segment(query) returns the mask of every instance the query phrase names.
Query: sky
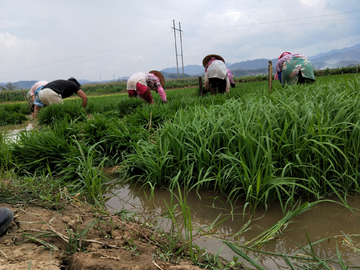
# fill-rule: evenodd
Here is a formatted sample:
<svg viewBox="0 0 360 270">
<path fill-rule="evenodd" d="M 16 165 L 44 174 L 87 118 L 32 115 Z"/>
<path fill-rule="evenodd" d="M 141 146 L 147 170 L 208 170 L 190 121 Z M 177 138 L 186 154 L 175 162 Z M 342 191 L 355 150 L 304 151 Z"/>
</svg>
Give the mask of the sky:
<svg viewBox="0 0 360 270">
<path fill-rule="evenodd" d="M 195 0 L 0 0 L 0 82 L 15 82 L 23 80 L 47 80 L 66 79 L 70 77 L 93 81 L 117 80 L 122 77 L 128 77 L 139 71 L 161 70 L 166 68 L 177 67 L 182 74 L 182 65 L 202 65 L 203 58 L 209 54 L 219 54 L 224 58 L 226 63 L 232 63 L 263 58 L 268 59 L 275 59 L 284 51 L 303 54 L 309 57 L 335 49 L 340 49 L 360 43 L 360 0 Z"/>
</svg>

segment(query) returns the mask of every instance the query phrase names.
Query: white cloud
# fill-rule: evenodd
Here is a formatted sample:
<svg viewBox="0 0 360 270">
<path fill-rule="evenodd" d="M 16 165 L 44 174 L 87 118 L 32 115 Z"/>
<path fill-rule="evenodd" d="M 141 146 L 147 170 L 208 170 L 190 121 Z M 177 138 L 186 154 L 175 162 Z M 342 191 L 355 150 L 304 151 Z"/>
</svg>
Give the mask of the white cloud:
<svg viewBox="0 0 360 270">
<path fill-rule="evenodd" d="M 302 53 L 309 56 L 335 49 L 351 46 L 360 41 L 360 25 L 358 0 L 347 0 L 345 6 L 342 0 L 272 0 L 260 1 L 226 0 L 222 1 L 208 0 L 131 0 L 53 0 L 49 1 L 41 0 L 24 1 L 18 0 L 0 0 L 0 81 L 10 81 L 40 79 L 51 80 L 71 76 L 81 79 L 98 80 L 100 73 L 104 81 L 116 77 L 129 76 L 135 72 L 176 66 L 174 46 L 173 19 L 177 28 L 181 22 L 184 65 L 201 65 L 203 57 L 210 53 L 219 53 L 230 63 L 261 58 L 275 58 L 284 50 Z M 179 32 L 177 32 L 177 54 L 181 54 L 180 48 Z M 181 66 L 181 56 L 177 61 Z"/>
</svg>

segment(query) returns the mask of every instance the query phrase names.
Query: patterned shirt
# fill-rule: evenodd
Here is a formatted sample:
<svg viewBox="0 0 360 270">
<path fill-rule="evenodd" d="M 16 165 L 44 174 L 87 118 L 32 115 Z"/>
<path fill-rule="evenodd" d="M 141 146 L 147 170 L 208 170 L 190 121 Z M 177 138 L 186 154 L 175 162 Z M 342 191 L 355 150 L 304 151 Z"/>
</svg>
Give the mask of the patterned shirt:
<svg viewBox="0 0 360 270">
<path fill-rule="evenodd" d="M 282 68 L 285 61 L 291 59 L 295 57 L 300 58 L 307 58 L 302 54 L 286 54 L 286 55 L 279 59 L 278 60 L 276 66 L 276 72 L 278 73 L 282 71 Z"/>
<path fill-rule="evenodd" d="M 42 102 L 41 101 L 39 97 L 39 93 L 42 89 L 44 86 L 45 85 L 39 87 L 35 90 L 34 94 L 35 96 L 35 99 L 34 104 L 41 107 L 47 106 Z"/>
<path fill-rule="evenodd" d="M 166 94 L 162 86 L 158 77 L 151 73 L 143 72 L 139 72 L 134 74 L 128 79 L 127 84 L 127 90 L 135 90 L 136 92 L 136 84 L 139 83 L 147 87 L 151 90 L 154 90 L 158 92 L 160 96 L 163 101 L 167 101 L 166 96 Z"/>
</svg>

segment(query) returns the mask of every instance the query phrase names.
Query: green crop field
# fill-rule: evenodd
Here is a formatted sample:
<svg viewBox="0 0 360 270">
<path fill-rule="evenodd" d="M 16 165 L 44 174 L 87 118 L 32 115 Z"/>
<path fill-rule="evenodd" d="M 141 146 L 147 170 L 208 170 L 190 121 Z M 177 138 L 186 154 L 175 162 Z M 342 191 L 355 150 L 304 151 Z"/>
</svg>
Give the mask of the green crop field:
<svg viewBox="0 0 360 270">
<path fill-rule="evenodd" d="M 38 128 L 20 132 L 15 140 L 9 140 L 6 134 L 0 134 L 0 162 L 4 188 L 7 179 L 15 178 L 16 192 L 6 192 L 6 200 L 30 199 L 31 195 L 54 204 L 59 198 L 59 189 L 63 189 L 72 194 L 79 194 L 96 205 L 104 205 L 107 191 L 120 182 L 140 183 L 152 190 L 156 187 L 168 189 L 172 192 L 183 190 L 200 189 L 212 191 L 225 196 L 230 204 L 243 199 L 247 208 L 255 210 L 259 206 L 268 206 L 274 202 L 279 203 L 285 217 L 258 237 L 251 248 L 273 238 L 293 218 L 314 206 L 329 195 L 335 195 L 344 206 L 354 213 L 346 202 L 346 195 L 360 195 L 360 73 L 318 77 L 314 84 L 282 87 L 276 80 L 270 94 L 267 81 L 239 83 L 228 94 L 212 96 L 208 93 L 201 98 L 198 87 L 167 90 L 168 103 L 163 104 L 159 96 L 154 92 L 155 105 L 150 105 L 139 99 L 130 99 L 121 90 L 109 95 L 109 89 L 102 91 L 100 86 L 94 86 L 93 95 L 89 95 L 86 111 L 81 107 L 81 100 L 77 97 L 66 99 L 64 104 L 52 105 L 38 111 Z M 29 112 L 27 102 L 0 105 L 1 126 L 11 123 L 21 123 Z M 180 202 L 190 256 L 196 260 L 192 250 L 192 227 L 186 206 L 186 196 L 175 195 Z M 110 181 L 102 171 L 103 167 L 116 167 L 119 176 L 116 181 Z M 224 243 L 238 254 L 256 266 L 240 249 L 237 244 L 229 241 Z M 315 257 L 317 265 L 328 263 Z M 173 215 L 173 210 L 169 204 L 169 213 Z M 285 262 L 293 266 L 288 257 Z M 344 265 L 338 253 L 339 263 Z M 312 203 L 300 203 L 308 200 Z"/>
<path fill-rule="evenodd" d="M 360 163 L 360 139 L 359 126 L 360 120 L 359 75 L 321 76 L 314 85 L 281 87 L 277 83 L 270 94 L 265 81 L 238 85 L 226 95 L 199 97 L 197 88 L 167 91 L 169 104 L 163 104 L 155 93 L 156 106 L 149 106 L 138 99 L 130 99 L 125 95 L 98 96 L 90 97 L 86 112 L 80 108 L 80 99 L 69 99 L 62 105 L 55 105 L 42 109 L 38 115 L 41 128 L 23 133 L 17 142 L 7 147 L 9 153 L 1 153 L 0 160 L 4 167 L 12 167 L 15 162 L 18 172 L 39 173 L 50 168 L 53 174 L 71 180 L 74 173 L 68 163 L 82 154 L 79 149 L 92 150 L 94 166 L 106 157 L 105 166 L 120 165 L 119 173 L 125 178 L 163 187 L 197 183 L 199 188 L 220 191 L 233 200 L 243 197 L 253 205 L 300 196 L 319 198 L 335 191 L 359 193 Z M 21 104 L 9 105 L 16 112 L 21 111 Z M 35 157 L 34 152 L 40 152 Z"/>
</svg>

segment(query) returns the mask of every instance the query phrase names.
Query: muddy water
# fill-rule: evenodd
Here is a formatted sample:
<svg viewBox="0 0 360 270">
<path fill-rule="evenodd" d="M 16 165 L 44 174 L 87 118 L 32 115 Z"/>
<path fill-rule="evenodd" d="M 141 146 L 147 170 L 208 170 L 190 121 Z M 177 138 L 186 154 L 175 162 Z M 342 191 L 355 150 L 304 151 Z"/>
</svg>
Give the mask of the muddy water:
<svg viewBox="0 0 360 270">
<path fill-rule="evenodd" d="M 317 206 L 298 216 L 288 225 L 285 230 L 270 243 L 263 245 L 260 249 L 267 252 L 294 255 L 300 248 L 309 245 L 307 236 L 312 243 L 325 238 L 330 239 L 311 245 L 315 253 L 319 258 L 326 259 L 332 258 L 337 262 L 336 242 L 343 261 L 349 265 L 360 266 L 360 251 L 356 251 L 346 243 L 344 235 L 358 234 L 357 237 L 351 235 L 349 241 L 360 250 L 360 211 L 356 209 L 354 213 L 339 204 L 332 202 L 322 202 Z M 262 233 L 266 229 L 277 223 L 283 216 L 280 205 L 272 204 L 267 210 L 258 208 L 253 217 L 244 207 L 244 202 L 239 201 L 234 205 L 226 204 L 226 199 L 211 192 L 201 191 L 197 194 L 192 191 L 186 200 L 191 209 L 191 216 L 194 226 L 201 227 L 211 224 L 220 214 L 222 218 L 227 217 L 229 218 L 216 228 L 216 237 L 203 237 L 194 242 L 201 247 L 205 247 L 207 251 L 216 254 L 221 250 L 220 255 L 229 260 L 238 255 L 225 245 L 222 240 L 231 240 L 239 244 L 244 245 Z M 115 211 L 125 210 L 136 212 L 144 220 L 148 220 L 168 211 L 165 201 L 169 204 L 171 196 L 169 192 L 163 189 L 155 190 L 153 199 L 149 199 L 150 190 L 143 189 L 138 185 L 122 185 L 113 190 L 113 196 L 107 203 L 108 210 Z M 266 269 L 290 269 L 281 257 L 260 253 L 248 252 L 242 249 L 252 260 L 257 258 L 257 262 Z M 347 201 L 350 206 L 360 209 L 360 197 L 348 197 Z M 251 218 L 249 230 L 232 238 L 245 224 Z M 161 227 L 167 230 L 171 227 L 168 222 L 162 219 Z M 337 264 L 332 263 L 333 269 L 341 269 Z M 336 235 L 337 238 L 328 238 Z M 244 262 L 244 258 L 239 259 Z"/>
<path fill-rule="evenodd" d="M 12 125 L 0 126 L 0 133 L 5 134 L 6 138 L 16 141 L 17 139 L 18 134 L 22 131 L 34 129 L 37 125 L 37 122 L 27 121 L 21 124 Z"/>
</svg>

